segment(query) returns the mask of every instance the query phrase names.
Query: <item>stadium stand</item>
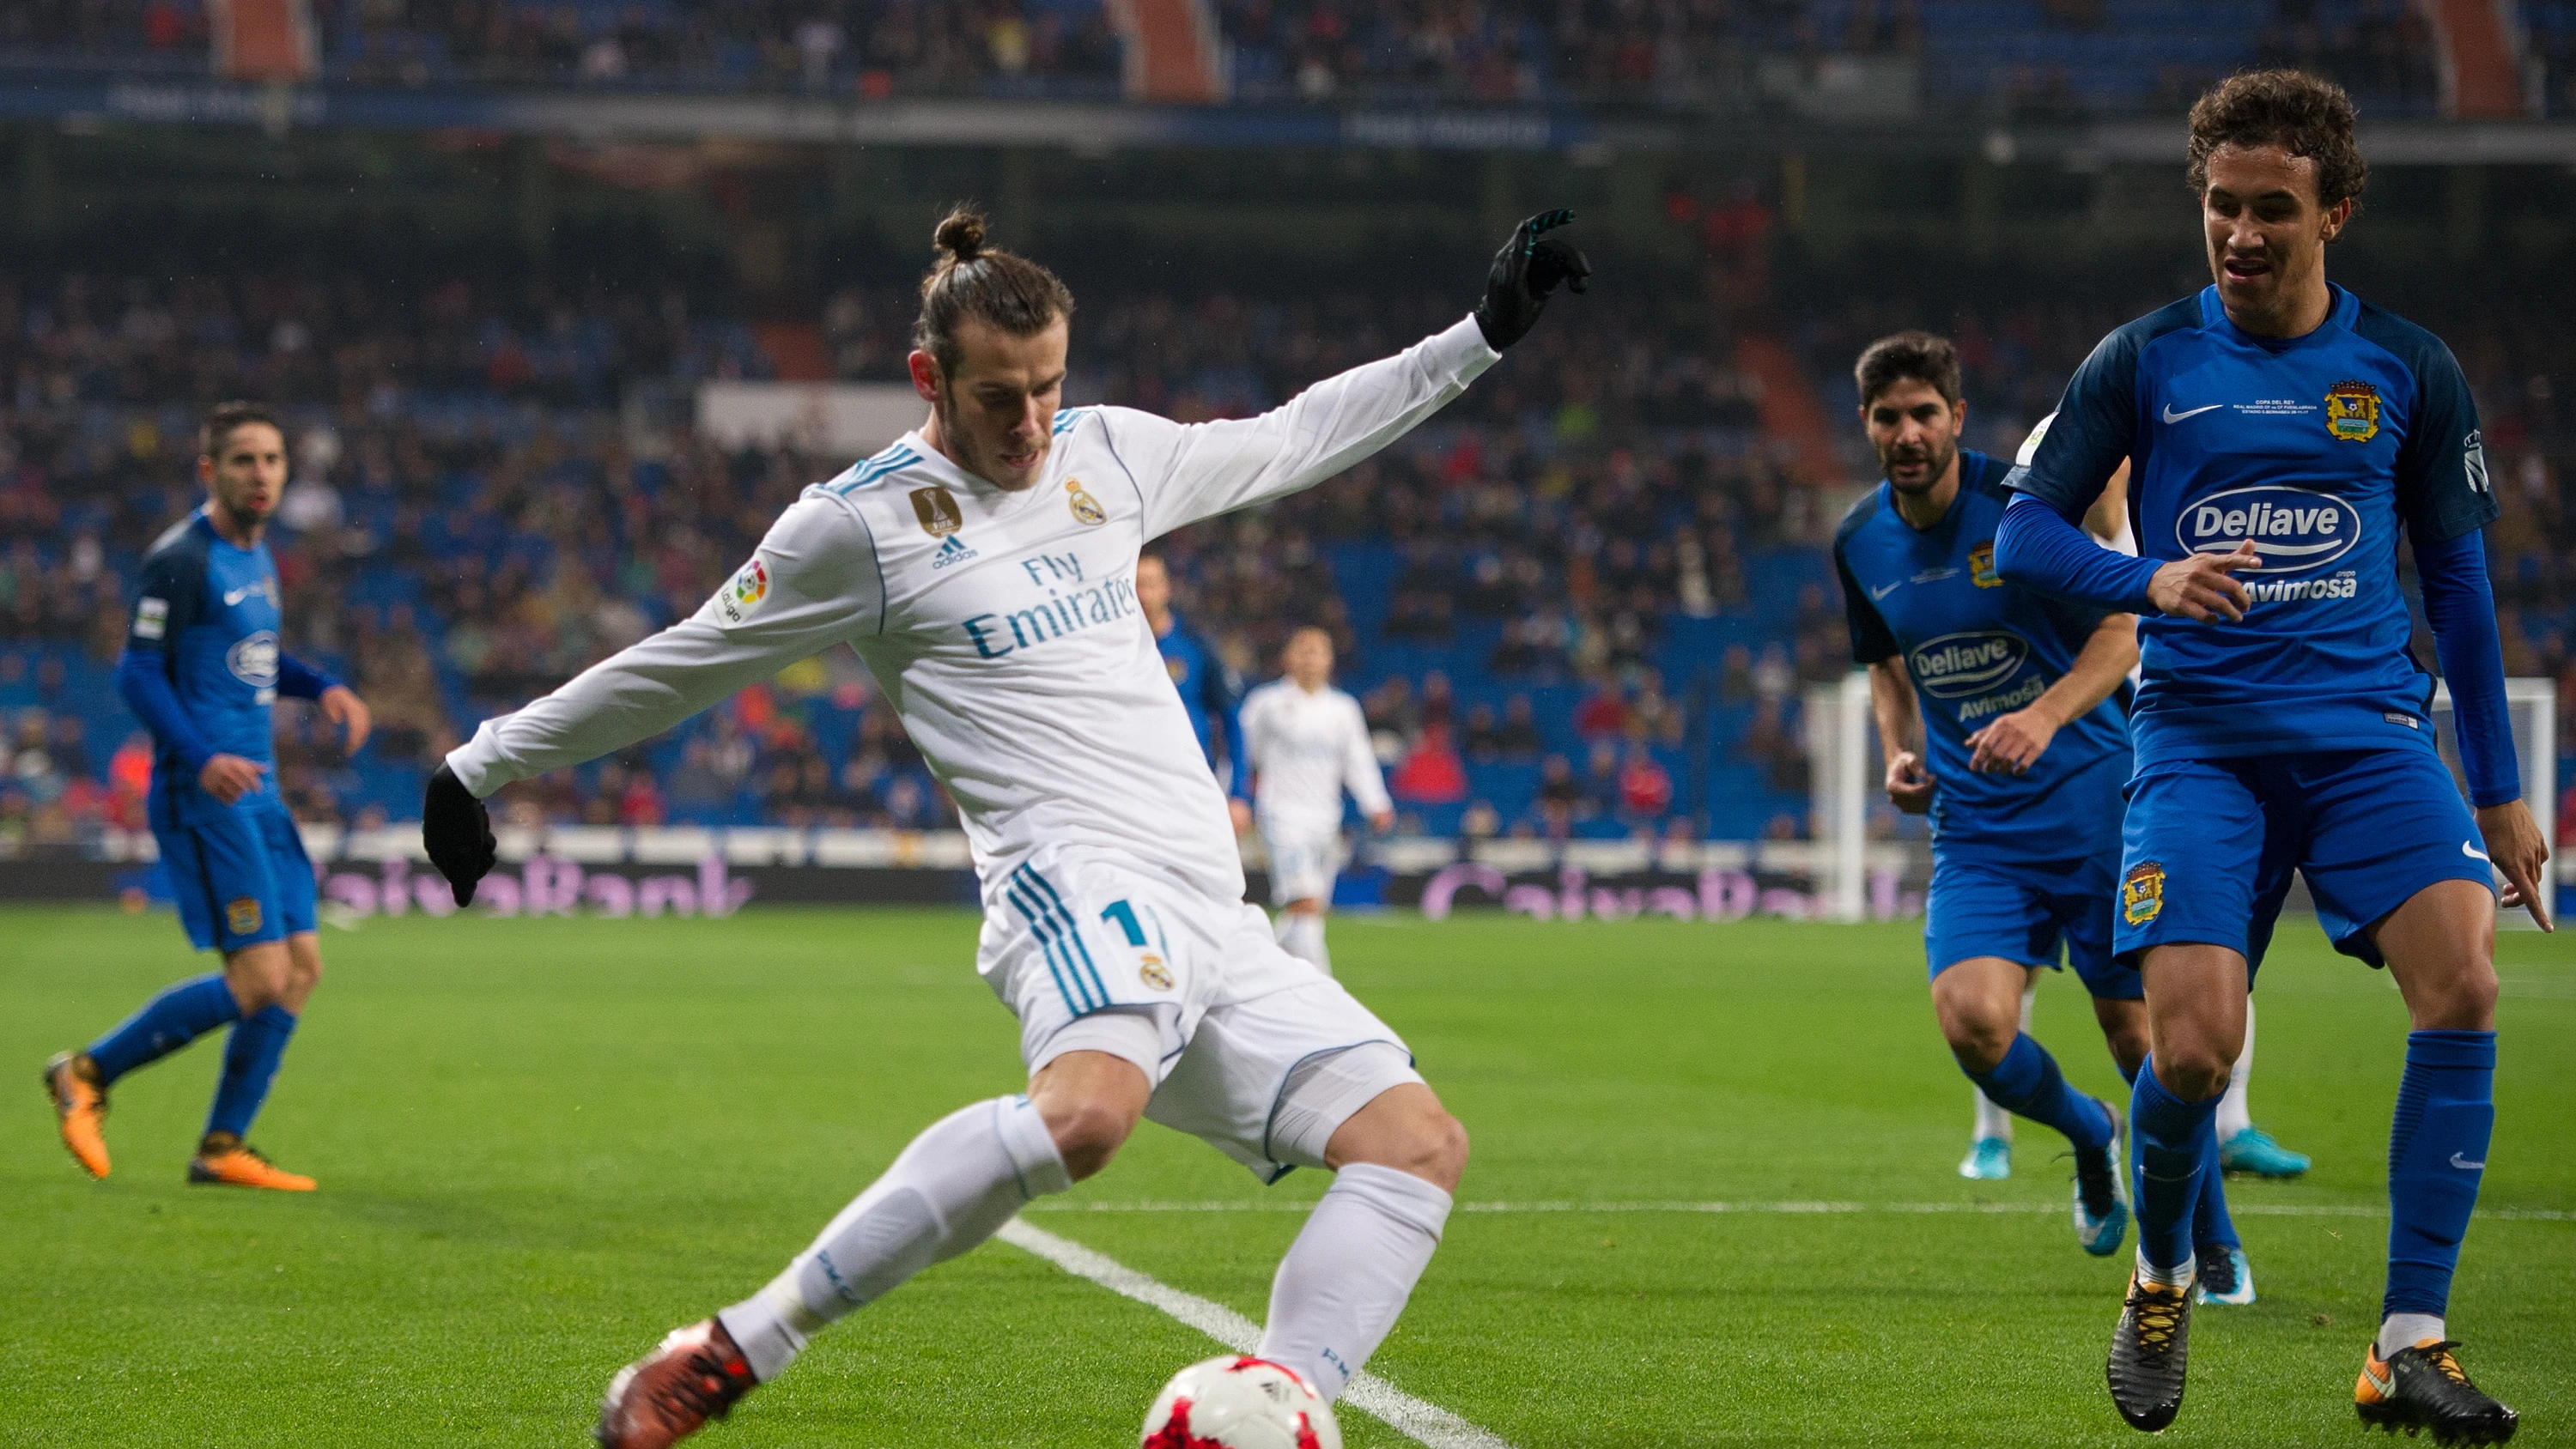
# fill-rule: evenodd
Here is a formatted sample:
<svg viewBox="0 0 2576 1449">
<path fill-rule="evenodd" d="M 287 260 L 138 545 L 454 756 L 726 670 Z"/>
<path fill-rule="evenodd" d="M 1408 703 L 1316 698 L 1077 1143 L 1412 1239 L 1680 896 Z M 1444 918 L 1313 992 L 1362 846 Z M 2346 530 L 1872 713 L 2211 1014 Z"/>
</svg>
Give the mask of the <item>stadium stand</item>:
<svg viewBox="0 0 2576 1449">
<path fill-rule="evenodd" d="M 771 448 L 728 453 L 637 402 L 771 369 L 750 326 L 711 318 L 678 291 L 498 298 L 453 280 L 400 301 L 349 276 L 62 277 L 0 292 L 0 738 L 0 842 L 64 842 L 137 820 L 147 757 L 110 680 L 135 560 L 156 533 L 197 501 L 187 466 L 196 407 L 238 393 L 284 402 L 297 422 L 298 477 L 279 519 L 289 642 L 350 676 L 377 709 L 378 739 L 352 763 L 315 748 L 300 712 L 284 725 L 279 782 L 306 819 L 365 825 L 410 814 L 426 767 L 473 725 L 699 605 L 800 488 L 848 462 Z M 1187 614 L 1247 676 L 1265 676 L 1290 625 L 1312 619 L 1338 636 L 1346 684 L 1364 699 L 1409 831 L 1445 836 L 1789 838 L 1804 832 L 1809 791 L 1801 691 L 1845 672 L 1841 619 L 1821 546 L 1866 460 L 1816 458 L 1776 430 L 1744 342 L 1630 295 L 1590 297 L 1589 326 L 1547 330 L 1447 415 L 1346 477 L 1261 513 L 1203 525 L 1166 542 Z M 506 809 L 521 822 L 930 826 L 947 807 L 852 656 L 836 650 L 617 760 L 517 789 Z M 1451 320 L 1455 297 L 1345 293 L 1280 301 L 1221 291 L 1185 307 L 1165 295 L 1085 294 L 1069 399 L 1134 404 L 1186 419 L 1246 414 Z M 2524 499 L 2489 536 L 2512 674 L 2566 676 L 2576 529 L 2553 484 L 2576 459 L 2576 356 L 2536 312 L 2492 308 L 2441 321 L 2479 386 L 2496 479 Z M 2106 279 L 2091 301 L 1922 313 L 1898 295 L 1817 304 L 1779 331 L 1815 417 L 1849 417 L 1848 360 L 1867 337 L 1924 320 L 1951 329 L 1969 366 L 1974 444 L 2009 452 L 2134 285 Z M 847 377 L 886 378 L 900 369 L 909 299 L 889 288 L 843 290 L 823 310 L 831 361 Z"/>
<path fill-rule="evenodd" d="M 1923 103 L 1940 110 L 2041 120 L 2180 111 L 2208 80 L 2251 64 L 2295 63 L 2338 78 L 2375 119 L 2432 114 L 2440 95 L 2430 22 L 2404 0 L 1833 0 L 1775 3 L 1499 0 L 1486 4 L 1355 4 L 1348 0 L 1214 0 L 1231 98 L 1242 103 L 1535 103 L 1730 111 L 1776 107 L 1782 92 L 1836 57 L 1900 57 L 1918 61 Z M 553 86 L 904 96 L 1111 98 L 1122 92 L 1123 41 L 1100 0 L 996 0 L 952 7 L 897 0 L 661 0 L 554 3 L 520 0 L 316 0 L 323 78 L 343 84 L 394 87 Z M 209 26 L 203 0 L 22 0 L 0 11 L 0 49 L 12 69 L 112 70 L 123 75 L 202 74 Z M 2523 31 L 2474 48 L 2510 92 L 2517 37 L 2552 111 L 2568 109 L 2570 13 L 2566 0 L 2521 5 Z"/>
</svg>

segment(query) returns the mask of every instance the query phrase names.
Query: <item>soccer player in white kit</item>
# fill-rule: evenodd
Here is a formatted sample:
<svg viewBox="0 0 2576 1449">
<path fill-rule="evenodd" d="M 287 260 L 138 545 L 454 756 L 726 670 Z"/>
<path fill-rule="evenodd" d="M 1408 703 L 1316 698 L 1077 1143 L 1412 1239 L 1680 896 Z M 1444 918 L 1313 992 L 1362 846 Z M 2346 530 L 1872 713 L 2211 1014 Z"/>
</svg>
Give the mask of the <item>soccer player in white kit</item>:
<svg viewBox="0 0 2576 1449">
<path fill-rule="evenodd" d="M 1145 543 L 1186 524 L 1317 484 L 1386 446 L 1455 397 L 1533 325 L 1553 288 L 1589 275 L 1578 251 L 1543 234 L 1571 214 L 1532 217 L 1497 256 L 1475 314 L 1400 353 L 1324 381 L 1261 417 L 1185 426 L 1121 407 L 1058 408 L 1074 299 L 1045 268 L 984 246 L 982 219 L 961 210 L 942 221 L 909 366 L 930 419 L 882 453 L 803 493 L 733 578 L 696 614 L 481 729 L 434 774 L 424 802 L 424 842 L 463 903 L 494 856 L 481 796 L 657 733 L 750 683 L 839 642 L 854 647 L 959 807 L 983 888 L 978 970 L 1020 1022 L 1028 1093 L 975 1103 L 928 1127 L 771 1282 L 712 1317 L 675 1331 L 610 1384 L 596 1436 L 607 1449 L 662 1449 L 781 1372 L 820 1328 L 990 1237 L 1035 1196 L 1061 1192 L 1104 1167 L 1144 1115 L 1201 1138 L 1268 1181 L 1301 1164 L 1337 1174 L 1278 1269 L 1261 1352 L 1335 1397 L 1390 1329 L 1439 1240 L 1467 1154 L 1466 1134 L 1415 1070 L 1400 1037 L 1332 980 L 1281 949 L 1245 892 L 1229 814 L 1137 605 L 1132 575 Z"/>
<path fill-rule="evenodd" d="M 1277 940 L 1287 951 L 1332 974 L 1323 928 L 1336 878 L 1347 856 L 1341 827 L 1345 789 L 1375 831 L 1384 832 L 1394 824 L 1392 808 L 1357 700 L 1330 685 L 1334 656 L 1330 635 L 1309 625 L 1294 631 L 1283 651 L 1284 677 L 1250 691 L 1238 713 L 1253 784 L 1254 816 L 1269 863 Z"/>
</svg>

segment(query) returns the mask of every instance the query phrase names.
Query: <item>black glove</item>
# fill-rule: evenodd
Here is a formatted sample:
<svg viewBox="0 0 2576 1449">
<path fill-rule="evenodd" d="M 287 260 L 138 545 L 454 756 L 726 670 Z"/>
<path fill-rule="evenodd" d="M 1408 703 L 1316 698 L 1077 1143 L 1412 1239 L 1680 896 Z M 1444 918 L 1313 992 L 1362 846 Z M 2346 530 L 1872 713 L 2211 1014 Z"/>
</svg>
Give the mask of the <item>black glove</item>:
<svg viewBox="0 0 2576 1449">
<path fill-rule="evenodd" d="M 442 763 L 426 783 L 423 806 L 423 841 L 430 860 L 450 884 L 458 907 L 471 905 L 479 880 L 491 870 L 497 859 L 496 844 L 485 805 L 472 794 L 448 765 Z"/>
<path fill-rule="evenodd" d="M 1542 234 L 1573 220 L 1573 211 L 1561 209 L 1534 216 L 1522 223 L 1497 255 L 1489 273 L 1486 292 L 1473 313 L 1489 346 L 1500 352 L 1522 338 L 1535 325 L 1551 293 L 1562 283 L 1581 294 L 1593 269 L 1580 251 L 1562 240 L 1542 240 Z"/>
</svg>

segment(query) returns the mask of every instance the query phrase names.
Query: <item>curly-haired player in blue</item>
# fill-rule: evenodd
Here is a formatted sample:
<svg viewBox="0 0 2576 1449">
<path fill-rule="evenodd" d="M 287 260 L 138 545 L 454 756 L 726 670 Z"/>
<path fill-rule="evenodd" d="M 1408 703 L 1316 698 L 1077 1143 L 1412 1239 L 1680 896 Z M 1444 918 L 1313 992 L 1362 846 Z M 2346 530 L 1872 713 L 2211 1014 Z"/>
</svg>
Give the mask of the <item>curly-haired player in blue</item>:
<svg viewBox="0 0 2576 1449">
<path fill-rule="evenodd" d="M 1997 569 L 2008 581 L 2141 618 L 2143 681 L 2131 719 L 2136 759 L 2125 818 L 2115 947 L 2142 967 L 2153 1049 L 2131 1099 L 2138 1257 L 2106 1370 L 2115 1406 L 2135 1428 L 2161 1430 L 2181 1407 L 2195 1266 L 2190 1224 L 2218 1103 L 2241 1045 L 2247 994 L 2294 873 L 2304 876 L 2335 948 L 2392 973 L 2412 1018 L 2390 1149 L 2391 1236 L 2383 1320 L 2355 1391 L 2362 1420 L 2455 1443 L 2502 1443 L 2516 1415 L 2468 1380 L 2445 1325 L 2448 1291 L 2486 1162 L 2493 1119 L 2495 878 L 2546 927 L 2545 840 L 2522 801 L 2480 529 L 2497 516 L 2466 378 L 2437 337 L 2326 282 L 2323 250 L 2350 222 L 2366 174 L 2343 91 L 2297 71 L 2230 77 L 2193 108 L 2188 153 L 2214 285 L 2112 332 L 2076 374 L 1997 534 Z M 2414 659 L 2395 547 L 2408 538 L 2456 716 L 2471 802 L 2465 803 L 2435 749 L 2431 679 Z M 2074 525 L 2123 457 L 2133 462 L 2130 508 L 2143 558 L 2103 550 Z"/>
</svg>

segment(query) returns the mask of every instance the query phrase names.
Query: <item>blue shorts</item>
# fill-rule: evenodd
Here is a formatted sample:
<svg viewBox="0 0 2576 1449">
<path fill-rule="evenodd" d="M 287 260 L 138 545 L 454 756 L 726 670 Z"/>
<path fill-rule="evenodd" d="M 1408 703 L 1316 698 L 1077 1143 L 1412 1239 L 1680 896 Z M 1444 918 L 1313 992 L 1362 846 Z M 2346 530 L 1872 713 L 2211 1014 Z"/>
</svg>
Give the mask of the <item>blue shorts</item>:
<svg viewBox="0 0 2576 1449">
<path fill-rule="evenodd" d="M 2228 946 L 2259 968 L 2295 870 L 2305 877 L 2321 924 L 2337 950 L 2376 967 L 2385 964 L 2365 933 L 2428 885 L 2458 878 L 2493 887 L 2493 878 L 2473 816 L 2444 764 L 2431 749 L 2380 748 L 2163 763 L 2146 768 L 2129 784 L 2116 941 L 2122 959 L 2134 962 L 2148 947 L 2179 942 Z"/>
<path fill-rule="evenodd" d="M 1997 957 L 2029 966 L 2060 967 L 2062 953 L 2093 997 L 2132 1000 L 2142 997 L 2142 978 L 2134 967 L 2114 960 L 2112 936 L 2112 902 L 2115 861 L 2107 852 L 2067 861 L 2002 863 L 1962 859 L 1937 850 L 1926 906 L 1926 956 L 1932 977 L 1964 959 Z"/>
<path fill-rule="evenodd" d="M 316 889 L 313 866 L 291 817 L 281 809 L 233 810 L 195 821 L 162 820 L 153 827 L 181 921 L 195 948 L 227 952 L 315 930 Z"/>
</svg>

